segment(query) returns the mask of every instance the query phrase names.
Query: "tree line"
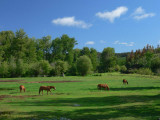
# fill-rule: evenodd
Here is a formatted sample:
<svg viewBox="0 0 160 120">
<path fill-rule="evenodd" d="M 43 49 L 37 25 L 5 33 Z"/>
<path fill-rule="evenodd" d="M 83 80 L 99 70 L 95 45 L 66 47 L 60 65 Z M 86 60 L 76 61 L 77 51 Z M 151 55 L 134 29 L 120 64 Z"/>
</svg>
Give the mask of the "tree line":
<svg viewBox="0 0 160 120">
<path fill-rule="evenodd" d="M 158 73 L 160 65 L 160 59 L 159 55 L 160 51 L 160 47 L 154 48 L 148 45 L 147 47 L 142 50 L 138 50 L 135 52 L 126 53 L 122 53 L 116 54 L 114 48 L 108 47 L 104 48 L 102 52 L 97 52 L 97 50 L 93 48 L 84 47 L 80 49 L 74 47 L 78 44 L 74 37 L 72 38 L 65 34 L 52 40 L 50 36 L 45 36 L 40 39 L 33 38 L 29 38 L 27 34 L 25 33 L 23 29 L 20 29 L 15 32 L 11 31 L 1 31 L 0 34 L 0 77 L 10 77 L 43 76 L 53 76 L 76 75 L 81 75 L 83 76 L 92 73 L 100 73 L 105 72 L 120 71 L 124 73 L 130 73 L 137 70 L 141 68 L 148 68 L 151 72 Z"/>
</svg>

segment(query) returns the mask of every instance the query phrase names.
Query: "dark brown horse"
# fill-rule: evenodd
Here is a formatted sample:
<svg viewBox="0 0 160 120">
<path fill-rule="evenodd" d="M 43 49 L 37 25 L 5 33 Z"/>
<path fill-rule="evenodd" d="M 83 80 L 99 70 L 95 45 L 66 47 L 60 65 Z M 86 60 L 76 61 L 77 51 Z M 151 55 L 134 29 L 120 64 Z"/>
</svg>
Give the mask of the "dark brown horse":
<svg viewBox="0 0 160 120">
<path fill-rule="evenodd" d="M 123 79 L 123 84 L 128 84 L 128 81 L 125 79 Z"/>
<path fill-rule="evenodd" d="M 22 85 L 20 85 L 19 88 L 20 88 L 20 92 L 22 92 L 22 89 L 25 93 L 25 87 Z"/>
<path fill-rule="evenodd" d="M 100 91 L 103 87 L 106 91 L 106 87 L 107 88 L 109 92 L 109 86 L 106 84 L 98 84 L 97 87 Z"/>
<path fill-rule="evenodd" d="M 48 95 L 48 91 L 51 92 L 52 87 L 55 91 L 56 89 L 56 87 L 54 86 L 40 86 L 39 91 L 39 95 L 42 90 L 42 96 L 43 94 L 43 90 L 46 90 L 47 91 L 47 95 Z"/>
</svg>

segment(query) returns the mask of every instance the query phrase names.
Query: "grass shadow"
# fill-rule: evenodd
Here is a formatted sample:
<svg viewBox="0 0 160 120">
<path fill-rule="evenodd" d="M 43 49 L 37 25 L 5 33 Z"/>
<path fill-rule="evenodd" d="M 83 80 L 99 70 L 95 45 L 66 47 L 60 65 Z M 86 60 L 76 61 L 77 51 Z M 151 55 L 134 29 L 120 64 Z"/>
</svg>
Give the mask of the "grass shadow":
<svg viewBox="0 0 160 120">
<path fill-rule="evenodd" d="M 34 117 L 22 118 L 16 118 L 12 120 L 43 120 L 41 119 L 48 120 L 61 120 L 62 116 L 63 118 L 63 120 L 105 120 L 112 119 L 112 120 L 128 118 L 140 119 L 151 120 L 157 120 L 160 116 L 160 112 L 156 107 L 149 105 L 151 106 L 145 105 L 139 105 L 135 106 L 122 107 L 104 108 L 98 108 L 84 109 L 86 108 L 74 110 L 69 112 L 57 110 L 58 111 L 42 111 L 26 112 L 18 113 L 20 114 L 27 115 L 31 115 Z M 4 120 L 6 119 L 2 119 L 0 120 Z"/>
<path fill-rule="evenodd" d="M 1 92 L 3 90 L 14 90 L 16 89 L 10 88 L 0 88 Z"/>
<path fill-rule="evenodd" d="M 119 88 L 110 88 L 110 91 L 119 91 L 123 90 L 121 91 L 128 90 L 145 90 L 158 89 L 159 91 L 160 87 L 127 87 L 127 85 L 123 86 L 125 87 Z M 94 91 L 101 91 L 96 88 L 92 88 L 94 89 L 90 88 L 87 90 Z M 103 88 L 102 91 L 105 91 Z M 106 89 L 106 91 L 107 91 L 107 90 Z"/>
<path fill-rule="evenodd" d="M 51 98 L 48 100 L 42 101 L 38 101 L 30 102 L 32 101 L 14 102 L 9 104 L 23 106 L 23 107 L 28 106 L 46 106 L 59 107 L 57 106 L 64 107 L 73 107 L 72 111 L 58 110 L 48 111 L 38 110 L 40 111 L 25 112 L 19 113 L 17 114 L 35 116 L 31 118 L 30 117 L 24 118 L 16 118 L 12 120 L 20 120 L 18 119 L 25 120 L 37 120 L 42 119 L 46 120 L 51 119 L 55 119 L 59 120 L 62 117 L 66 118 L 65 120 L 97 120 L 117 119 L 121 118 L 130 117 L 137 119 L 144 118 L 142 119 L 149 120 L 155 120 L 159 118 L 160 116 L 160 111 L 158 107 L 156 106 L 160 103 L 155 103 L 152 105 L 147 103 L 151 102 L 160 100 L 160 94 L 157 95 L 151 96 L 144 95 L 116 96 L 97 97 L 93 97 L 73 98 L 59 98 L 59 99 Z M 132 105 L 129 103 L 135 103 L 137 102 L 141 102 L 144 104 Z M 4 118 L 0 116 L 0 120 L 6 120 L 6 118 Z M 75 104 L 75 103 L 79 105 L 78 107 L 73 105 Z M 117 105 L 122 105 L 120 106 L 115 106 Z"/>
</svg>

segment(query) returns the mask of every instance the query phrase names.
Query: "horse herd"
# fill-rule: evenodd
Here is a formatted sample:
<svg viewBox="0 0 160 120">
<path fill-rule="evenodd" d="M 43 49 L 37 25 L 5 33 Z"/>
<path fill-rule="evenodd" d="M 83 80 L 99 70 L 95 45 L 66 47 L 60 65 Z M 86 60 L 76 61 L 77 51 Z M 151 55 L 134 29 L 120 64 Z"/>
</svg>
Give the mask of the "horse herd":
<svg viewBox="0 0 160 120">
<path fill-rule="evenodd" d="M 54 86 L 40 86 L 39 90 L 39 94 L 40 94 L 42 90 L 42 96 L 43 94 L 43 90 L 46 90 L 47 92 L 47 96 L 49 91 L 51 94 L 51 89 L 57 90 L 56 89 L 56 87 Z M 103 87 L 105 90 L 107 89 L 109 92 L 109 86 L 106 84 L 98 84 L 97 87 L 100 91 Z M 25 89 L 24 85 L 20 85 L 19 87 L 21 93 L 23 89 L 24 93 L 26 89 Z M 128 84 L 128 81 L 125 79 L 123 79 L 123 84 Z"/>
</svg>

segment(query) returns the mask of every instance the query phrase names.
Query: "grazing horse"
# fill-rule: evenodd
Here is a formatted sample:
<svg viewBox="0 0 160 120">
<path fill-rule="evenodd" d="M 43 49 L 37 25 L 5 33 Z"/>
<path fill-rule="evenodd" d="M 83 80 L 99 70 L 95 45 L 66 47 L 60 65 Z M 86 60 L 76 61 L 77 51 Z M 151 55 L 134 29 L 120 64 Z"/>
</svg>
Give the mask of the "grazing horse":
<svg viewBox="0 0 160 120">
<path fill-rule="evenodd" d="M 56 87 L 54 86 L 40 86 L 39 91 L 39 95 L 42 90 L 42 96 L 43 94 L 43 90 L 46 90 L 47 91 L 47 95 L 48 95 L 48 91 L 52 92 L 51 91 L 52 87 L 55 91 L 56 89 Z"/>
<path fill-rule="evenodd" d="M 97 88 L 101 90 L 101 88 L 104 88 L 106 91 L 106 87 L 107 88 L 109 92 L 109 86 L 106 84 L 99 84 L 98 83 Z"/>
<path fill-rule="evenodd" d="M 128 84 L 128 81 L 125 79 L 123 79 L 123 84 Z"/>
<path fill-rule="evenodd" d="M 22 85 L 20 85 L 19 88 L 20 88 L 20 92 L 22 92 L 22 89 L 25 93 L 25 87 Z"/>
</svg>

